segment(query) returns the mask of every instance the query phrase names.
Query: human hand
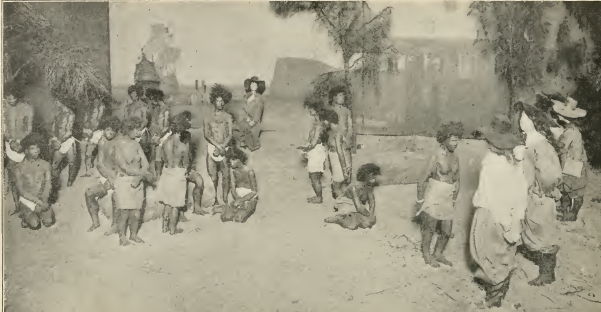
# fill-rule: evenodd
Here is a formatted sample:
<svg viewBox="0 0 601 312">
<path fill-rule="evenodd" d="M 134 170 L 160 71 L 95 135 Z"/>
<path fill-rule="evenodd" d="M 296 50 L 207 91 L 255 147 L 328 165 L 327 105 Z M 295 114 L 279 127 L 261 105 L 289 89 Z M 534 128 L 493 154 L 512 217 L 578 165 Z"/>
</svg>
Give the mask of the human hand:
<svg viewBox="0 0 601 312">
<path fill-rule="evenodd" d="M 250 124 L 251 120 L 248 116 L 246 119 L 245 117 L 245 121 Z"/>
<path fill-rule="evenodd" d="M 37 213 L 41 213 L 49 209 L 50 207 L 50 205 L 46 203 L 41 202 L 41 203 L 36 204 L 36 206 L 34 212 Z"/>
<path fill-rule="evenodd" d="M 253 120 L 252 119 L 249 123 L 250 126 L 253 127 L 256 125 L 256 122 Z"/>
</svg>

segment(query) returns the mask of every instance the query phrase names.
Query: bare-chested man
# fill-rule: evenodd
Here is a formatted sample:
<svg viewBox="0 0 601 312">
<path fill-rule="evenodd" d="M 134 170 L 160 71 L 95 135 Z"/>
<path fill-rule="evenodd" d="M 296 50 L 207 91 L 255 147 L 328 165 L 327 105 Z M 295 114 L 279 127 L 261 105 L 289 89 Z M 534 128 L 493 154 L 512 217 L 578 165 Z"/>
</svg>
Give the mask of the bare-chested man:
<svg viewBox="0 0 601 312">
<path fill-rule="evenodd" d="M 58 198 L 58 193 L 60 189 L 60 174 L 64 167 L 63 162 L 66 156 L 68 164 L 68 188 L 72 185 L 76 177 L 77 173 L 75 169 L 76 152 L 75 139 L 72 134 L 75 116 L 74 112 L 62 103 L 62 98 L 56 91 L 54 94 L 55 115 L 52 129 L 53 138 L 51 140 L 53 150 L 52 163 L 52 187 L 50 203 L 54 204 Z"/>
<path fill-rule="evenodd" d="M 177 229 L 177 223 L 180 222 L 184 212 L 187 208 L 187 182 L 195 183 L 195 187 L 193 195 L 194 209 L 196 212 L 200 207 L 204 186 L 203 180 L 199 173 L 192 169 L 191 162 L 192 162 L 190 144 L 191 134 L 187 131 L 190 127 L 190 123 L 184 114 L 180 114 L 172 118 L 171 133 L 160 145 L 162 157 L 165 161 L 163 172 L 157 184 L 158 196 L 159 202 L 165 205 L 163 215 L 163 233 L 169 232 L 172 235 L 179 233 Z"/>
<path fill-rule="evenodd" d="M 22 227 L 36 230 L 40 228 L 42 224 L 47 227 L 52 226 L 55 222 L 55 215 L 48 201 L 50 192 L 51 174 L 51 167 L 49 163 L 39 158 L 40 152 L 40 147 L 43 143 L 43 137 L 36 133 L 27 136 L 20 142 L 25 151 L 25 159 L 17 165 L 15 175 L 17 188 L 19 193 L 18 212 L 22 222 Z"/>
<path fill-rule="evenodd" d="M 127 115 L 128 119 L 135 117 L 141 120 L 143 129 L 140 136 L 136 140 L 141 146 L 148 161 L 151 161 L 152 147 L 150 141 L 150 137 L 148 132 L 148 128 L 150 123 L 151 108 L 150 99 L 146 93 L 152 94 L 154 89 L 148 89 L 143 93 L 139 94 L 139 92 L 143 92 L 144 89 L 138 88 L 136 92 L 138 96 L 138 100 L 133 101 L 126 107 Z"/>
<path fill-rule="evenodd" d="M 344 195 L 345 193 L 342 188 L 350 182 L 351 169 L 350 171 L 350 159 L 344 156 L 351 155 L 346 153 L 343 144 L 342 132 L 340 130 L 340 124 L 341 122 L 336 112 L 332 110 L 322 112 L 324 124 L 327 128 L 326 134 L 328 141 L 327 140 L 328 157 L 330 165 L 332 184 L 332 194 L 334 199 Z"/>
<path fill-rule="evenodd" d="M 93 167 L 94 156 L 93 154 L 98 144 L 98 142 L 102 136 L 102 131 L 98 129 L 100 121 L 104 112 L 104 104 L 98 99 L 93 99 L 90 103 L 85 113 L 84 119 L 83 140 L 81 145 L 82 153 L 84 154 L 85 172 L 83 177 L 90 177 L 89 169 Z"/>
<path fill-rule="evenodd" d="M 340 122 L 337 128 L 342 140 L 342 146 L 344 150 L 345 158 L 349 167 L 345 169 L 350 172 L 352 165 L 351 151 L 354 144 L 354 123 L 352 113 L 350 109 L 350 104 L 348 91 L 344 86 L 339 86 L 332 89 L 329 94 L 329 102 L 333 110 L 338 114 Z"/>
<path fill-rule="evenodd" d="M 127 227 L 129 224 L 130 232 L 130 240 L 139 243 L 144 243 L 144 241 L 138 237 L 138 233 L 140 222 L 140 210 L 142 209 L 145 197 L 144 181 L 153 182 L 153 176 L 149 169 L 149 165 L 147 160 L 140 145 L 134 140 L 141 135 L 142 122 L 138 117 L 134 117 L 125 121 L 121 129 L 121 133 L 115 138 L 115 142 L 111 153 L 115 153 L 115 161 L 117 172 L 114 182 L 114 203 L 118 212 L 118 225 L 120 241 L 120 245 L 125 246 L 130 244 L 126 238 Z"/>
<path fill-rule="evenodd" d="M 161 176 L 163 165 L 162 153 L 160 145 L 160 141 L 169 131 L 169 125 L 170 111 L 169 106 L 163 100 L 164 96 L 162 91 L 158 90 L 149 90 L 149 100 L 152 105 L 152 109 L 150 118 L 149 133 L 151 137 L 150 141 L 153 147 L 154 161 L 150 161 L 154 167 L 157 177 Z"/>
<path fill-rule="evenodd" d="M 218 198 L 218 173 L 221 172 L 222 176 L 222 193 L 224 204 L 227 206 L 230 180 L 228 166 L 225 160 L 225 153 L 232 138 L 232 125 L 233 121 L 231 116 L 223 110 L 224 106 L 231 100 L 232 94 L 226 87 L 217 84 L 211 89 L 210 96 L 210 102 L 215 105 L 215 111 L 204 119 L 204 135 L 208 145 L 206 163 L 207 161 L 207 169 L 214 186 L 215 192 L 214 213 L 219 212 L 221 209 L 215 209 L 219 205 Z"/>
<path fill-rule="evenodd" d="M 114 160 L 115 156 L 114 154 L 115 150 L 114 139 L 121 126 L 120 120 L 116 117 L 112 116 L 102 122 L 101 127 L 101 135 L 103 136 L 98 142 L 98 157 L 97 168 L 100 176 L 97 183 L 85 190 L 85 195 L 86 205 L 91 217 L 93 223 L 88 232 L 93 231 L 100 226 L 99 217 L 99 210 L 98 199 L 102 198 L 107 195 L 113 188 L 115 178 L 117 173 Z M 116 228 L 116 213 L 114 205 L 112 208 L 112 225 Z"/>
<path fill-rule="evenodd" d="M 23 101 L 23 96 L 22 91 L 14 87 L 9 87 L 5 92 L 5 98 L 3 102 L 3 119 L 2 123 L 4 142 L 4 165 L 9 188 L 13 195 L 15 206 L 15 210 L 9 214 L 13 214 L 17 211 L 18 201 L 18 191 L 15 182 L 14 174 L 18 163 L 22 162 L 25 156 L 19 142 L 32 132 L 33 108 L 29 104 Z"/>
<path fill-rule="evenodd" d="M 232 179 L 232 194 L 234 202 L 226 206 L 221 218 L 223 222 L 231 221 L 243 223 L 254 214 L 258 200 L 258 191 L 256 177 L 254 171 L 246 166 L 247 156 L 241 149 L 235 147 L 227 151 L 227 161 L 230 163 Z"/>
</svg>

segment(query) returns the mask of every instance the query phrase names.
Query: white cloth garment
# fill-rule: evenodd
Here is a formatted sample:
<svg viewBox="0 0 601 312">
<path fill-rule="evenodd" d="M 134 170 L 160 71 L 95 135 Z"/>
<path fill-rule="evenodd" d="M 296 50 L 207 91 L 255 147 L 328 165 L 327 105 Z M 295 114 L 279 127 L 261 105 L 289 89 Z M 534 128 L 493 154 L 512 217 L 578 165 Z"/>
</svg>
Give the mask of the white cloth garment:
<svg viewBox="0 0 601 312">
<path fill-rule="evenodd" d="M 308 164 L 307 165 L 307 169 L 309 173 L 324 172 L 324 165 L 325 161 L 328 156 L 327 148 L 322 144 L 317 144 L 314 148 L 307 153 Z"/>
<path fill-rule="evenodd" d="M 252 190 L 247 188 L 239 187 L 240 188 L 236 188 L 236 192 L 238 195 L 238 196 L 242 198 L 243 197 L 251 193 L 252 191 Z M 256 195 L 251 198 L 251 199 L 256 197 Z"/>
<path fill-rule="evenodd" d="M 103 134 L 103 130 L 98 130 L 94 132 L 91 139 L 90 138 L 90 142 L 94 144 L 98 144 L 99 140 L 102 138 Z"/>
<path fill-rule="evenodd" d="M 172 207 L 184 207 L 186 203 L 187 182 L 186 177 L 186 168 L 164 168 L 157 184 L 157 198 L 159 202 Z"/>
<path fill-rule="evenodd" d="M 162 146 L 167 139 L 172 135 L 172 132 L 171 131 L 167 133 L 160 139 L 159 146 Z"/>
<path fill-rule="evenodd" d="M 32 212 L 35 211 L 36 205 L 36 203 L 32 202 L 21 196 L 20 195 L 19 202 L 20 202 L 24 204 L 24 205 L 30 209 L 31 209 Z"/>
<path fill-rule="evenodd" d="M 214 156 L 214 152 L 215 152 L 216 148 L 215 146 L 209 143 L 206 144 L 208 144 L 208 148 L 207 150 L 212 159 L 218 162 L 220 162 L 226 157 L 223 155 L 217 156 Z M 230 147 L 225 147 L 226 152 L 229 148 Z"/>
<path fill-rule="evenodd" d="M 5 143 L 6 155 L 12 160 L 18 163 L 22 162 L 25 156 L 25 154 L 20 154 L 14 151 L 10 146 L 10 141 L 6 141 Z"/>
<path fill-rule="evenodd" d="M 455 209 L 453 201 L 453 197 L 455 189 L 455 185 L 438 181 L 439 180 L 429 179 L 427 188 L 425 192 L 425 197 L 424 202 L 421 208 L 417 213 L 416 216 L 420 214 L 422 211 L 427 213 L 434 218 L 438 220 L 453 220 L 454 218 Z"/>
<path fill-rule="evenodd" d="M 65 154 L 70 150 L 72 146 L 75 141 L 75 138 L 71 137 L 62 143 L 60 149 L 59 148 L 60 153 Z"/>
</svg>

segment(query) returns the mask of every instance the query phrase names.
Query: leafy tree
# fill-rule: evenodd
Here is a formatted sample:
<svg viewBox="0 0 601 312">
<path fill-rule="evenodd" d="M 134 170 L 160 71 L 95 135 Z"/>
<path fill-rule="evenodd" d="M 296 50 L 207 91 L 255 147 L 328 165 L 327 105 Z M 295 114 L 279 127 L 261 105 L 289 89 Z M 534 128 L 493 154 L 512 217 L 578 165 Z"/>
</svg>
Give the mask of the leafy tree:
<svg viewBox="0 0 601 312">
<path fill-rule="evenodd" d="M 349 75 L 351 68 L 358 64 L 369 73 L 373 74 L 375 68 L 379 68 L 380 56 L 394 49 L 393 45 L 388 40 L 388 34 L 390 30 L 389 16 L 393 7 L 388 7 L 376 14 L 373 13 L 366 2 L 352 1 L 339 2 L 319 1 L 271 1 L 270 5 L 275 14 L 283 18 L 287 18 L 299 13 L 307 13 L 315 15 L 318 25 L 326 29 L 334 44 L 335 48 L 341 50 L 344 67 L 345 81 L 349 85 Z M 351 60 L 355 55 L 357 56 L 351 65 Z"/>
<path fill-rule="evenodd" d="M 571 32 L 569 26 L 574 24 L 574 20 L 569 18 L 559 19 L 565 10 L 561 3 L 532 1 L 524 2 L 501 2 L 477 1 L 470 5 L 470 14 L 478 19 L 480 27 L 477 38 L 474 43 L 484 46 L 482 52 L 486 54 L 490 48 L 495 57 L 495 72 L 502 80 L 506 81 L 510 93 L 509 106 L 511 115 L 515 103 L 523 98 L 532 99 L 537 91 L 545 90 L 549 93 L 561 92 L 567 95 L 575 90 L 576 86 L 574 79 L 584 74 L 583 70 L 587 48 L 586 41 L 584 34 Z"/>
<path fill-rule="evenodd" d="M 86 52 L 94 50 L 88 46 L 64 43 L 62 39 L 63 34 L 57 30 L 43 13 L 37 10 L 29 3 L 20 2 L 18 3 L 5 3 L 4 46 L 4 83 L 24 85 L 33 84 L 41 74 L 44 81 L 50 89 L 57 91 L 73 101 L 68 101 L 75 103 L 82 99 L 86 99 L 91 96 L 108 96 L 110 92 L 99 76 L 94 66 L 84 56 Z M 69 106 L 73 103 L 64 103 Z"/>
</svg>

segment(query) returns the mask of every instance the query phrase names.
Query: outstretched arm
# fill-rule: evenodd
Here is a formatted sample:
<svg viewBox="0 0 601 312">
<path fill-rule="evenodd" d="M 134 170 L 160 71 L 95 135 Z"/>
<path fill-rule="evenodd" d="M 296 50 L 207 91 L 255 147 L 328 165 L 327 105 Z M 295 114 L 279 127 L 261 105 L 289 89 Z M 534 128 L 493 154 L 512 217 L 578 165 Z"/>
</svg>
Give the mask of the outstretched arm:
<svg viewBox="0 0 601 312">
<path fill-rule="evenodd" d="M 258 192 L 255 174 L 253 170 L 250 170 L 248 174 L 249 174 L 249 180 L 251 185 L 251 189 L 253 191 L 238 200 L 242 202 L 252 199 Z"/>
<path fill-rule="evenodd" d="M 357 212 L 358 212 L 365 216 L 369 216 L 370 215 L 370 211 L 368 211 L 360 201 L 357 195 L 356 187 L 353 185 L 349 187 L 348 191 L 350 191 L 353 203 Z M 371 203 L 370 201 L 370 205 L 371 207 Z"/>
</svg>

